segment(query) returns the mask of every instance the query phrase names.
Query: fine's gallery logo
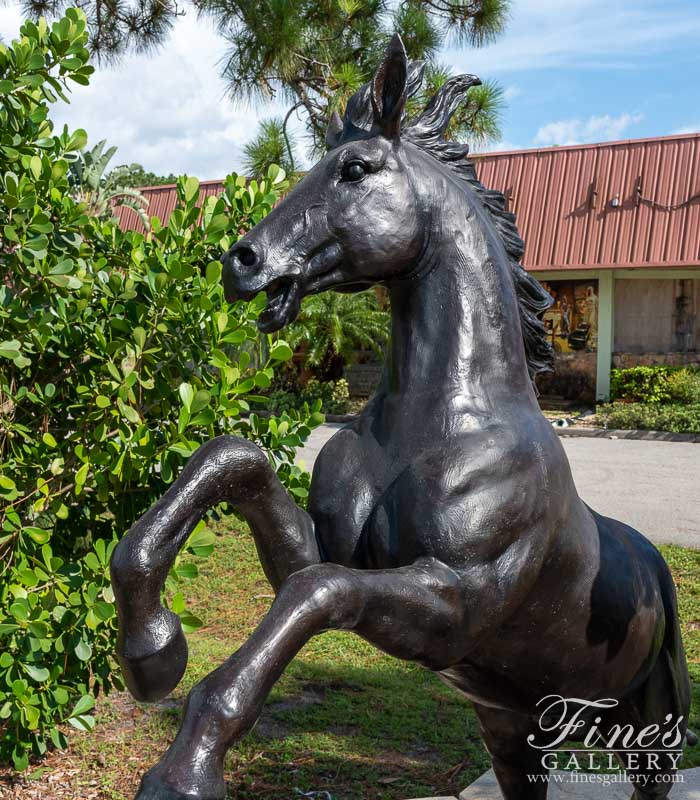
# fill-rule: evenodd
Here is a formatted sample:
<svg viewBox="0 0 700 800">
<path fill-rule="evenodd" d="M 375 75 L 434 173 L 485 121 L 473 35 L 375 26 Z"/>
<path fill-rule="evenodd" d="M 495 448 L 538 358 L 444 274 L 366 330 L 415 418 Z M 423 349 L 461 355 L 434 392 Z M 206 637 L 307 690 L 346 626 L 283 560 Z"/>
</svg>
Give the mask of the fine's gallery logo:
<svg viewBox="0 0 700 800">
<path fill-rule="evenodd" d="M 671 772 L 677 769 L 681 759 L 685 732 L 684 718 L 667 715 L 662 724 L 653 724 L 638 728 L 631 724 L 611 721 L 611 711 L 618 707 L 619 701 L 611 698 L 594 700 L 548 695 L 538 702 L 538 734 L 530 734 L 527 739 L 529 746 L 542 752 L 541 764 L 546 769 L 562 769 L 578 771 L 610 771 L 622 767 L 632 773 Z"/>
</svg>

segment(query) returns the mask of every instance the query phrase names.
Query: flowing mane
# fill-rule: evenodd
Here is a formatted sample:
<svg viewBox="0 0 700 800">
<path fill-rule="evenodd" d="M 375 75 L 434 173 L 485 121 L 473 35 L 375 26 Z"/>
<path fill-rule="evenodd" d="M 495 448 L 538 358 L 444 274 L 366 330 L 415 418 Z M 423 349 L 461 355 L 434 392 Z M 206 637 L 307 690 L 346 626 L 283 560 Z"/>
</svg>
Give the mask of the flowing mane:
<svg viewBox="0 0 700 800">
<path fill-rule="evenodd" d="M 466 144 L 444 140 L 444 134 L 454 113 L 465 99 L 469 89 L 474 83 L 474 76 L 460 75 L 449 79 L 434 95 L 423 112 L 414 120 L 405 122 L 400 135 L 437 159 L 467 184 L 480 199 L 502 241 L 511 266 L 518 302 L 522 333 L 530 376 L 533 380 L 538 373 L 552 371 L 553 355 L 540 315 L 551 305 L 552 299 L 535 278 L 521 266 L 525 245 L 517 229 L 515 214 L 506 210 L 506 198 L 501 192 L 487 188 L 479 181 L 472 161 L 468 158 L 469 148 Z M 352 96 L 348 102 L 343 120 L 332 121 L 329 129 L 328 144 L 331 149 L 353 138 L 367 134 L 372 126 L 371 84 L 367 83 Z M 424 63 L 415 61 L 409 65 L 407 80 L 407 97 L 415 95 L 421 87 L 424 71 Z"/>
</svg>

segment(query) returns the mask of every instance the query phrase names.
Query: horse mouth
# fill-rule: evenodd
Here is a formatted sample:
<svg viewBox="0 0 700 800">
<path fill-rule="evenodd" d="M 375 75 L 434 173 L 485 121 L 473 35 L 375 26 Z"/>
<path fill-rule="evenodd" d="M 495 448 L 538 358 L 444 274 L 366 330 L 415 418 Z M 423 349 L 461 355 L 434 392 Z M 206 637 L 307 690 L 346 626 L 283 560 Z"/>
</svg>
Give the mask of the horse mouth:
<svg viewBox="0 0 700 800">
<path fill-rule="evenodd" d="M 267 296 L 267 304 L 257 320 L 257 328 L 264 333 L 272 333 L 284 327 L 296 319 L 300 309 L 301 301 L 301 293 L 299 284 L 296 280 L 284 279 L 277 279 L 264 288 Z"/>
</svg>

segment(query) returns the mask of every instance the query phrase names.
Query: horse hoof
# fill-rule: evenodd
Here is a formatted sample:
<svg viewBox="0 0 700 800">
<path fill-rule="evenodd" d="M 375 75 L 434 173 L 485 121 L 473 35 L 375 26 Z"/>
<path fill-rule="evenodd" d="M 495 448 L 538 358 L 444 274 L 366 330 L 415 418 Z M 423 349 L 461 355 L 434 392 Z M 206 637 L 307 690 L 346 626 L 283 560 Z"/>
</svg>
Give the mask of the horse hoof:
<svg viewBox="0 0 700 800">
<path fill-rule="evenodd" d="M 172 614 L 169 620 L 166 642 L 160 647 L 147 652 L 141 652 L 133 656 L 129 655 L 128 639 L 125 648 L 119 648 L 117 655 L 127 687 L 134 698 L 144 702 L 155 702 L 166 696 L 177 686 L 184 674 L 188 658 L 187 642 L 177 615 Z"/>
<path fill-rule="evenodd" d="M 153 775 L 147 773 L 142 779 L 135 800 L 225 800 L 226 794 L 225 787 L 222 793 L 212 794 L 208 793 L 203 795 L 199 794 L 183 793 L 169 786 Z"/>
</svg>

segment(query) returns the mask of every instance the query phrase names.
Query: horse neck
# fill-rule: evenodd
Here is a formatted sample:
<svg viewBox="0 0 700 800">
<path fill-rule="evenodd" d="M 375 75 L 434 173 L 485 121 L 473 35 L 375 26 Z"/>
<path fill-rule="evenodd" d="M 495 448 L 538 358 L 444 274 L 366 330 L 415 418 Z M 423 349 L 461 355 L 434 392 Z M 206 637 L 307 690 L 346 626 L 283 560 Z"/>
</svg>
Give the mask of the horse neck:
<svg viewBox="0 0 700 800">
<path fill-rule="evenodd" d="M 383 391 L 405 399 L 406 407 L 425 398 L 429 403 L 426 413 L 437 411 L 436 404 L 456 403 L 478 413 L 492 413 L 504 404 L 538 406 L 527 369 L 516 295 L 507 256 L 485 218 L 486 211 L 475 206 L 463 210 L 461 220 L 445 220 L 440 229 L 450 231 L 429 242 L 426 255 L 412 277 L 390 287 L 392 318 L 392 337 L 383 383 Z"/>
</svg>

